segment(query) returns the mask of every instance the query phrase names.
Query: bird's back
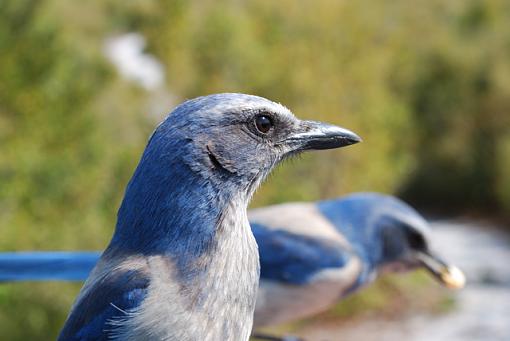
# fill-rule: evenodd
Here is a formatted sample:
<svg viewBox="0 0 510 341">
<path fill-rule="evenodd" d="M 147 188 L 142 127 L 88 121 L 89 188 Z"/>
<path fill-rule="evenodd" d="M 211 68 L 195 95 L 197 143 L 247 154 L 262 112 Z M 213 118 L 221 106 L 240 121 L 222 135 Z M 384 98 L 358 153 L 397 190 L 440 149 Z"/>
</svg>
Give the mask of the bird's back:
<svg viewBox="0 0 510 341">
<path fill-rule="evenodd" d="M 320 215 L 314 204 L 302 203 L 293 203 L 252 210 L 249 214 L 253 231 L 259 247 L 261 266 L 261 277 L 254 320 L 254 327 L 287 322 L 312 315 L 325 310 L 336 301 L 354 284 L 361 269 L 359 259 L 351 251 L 346 241 L 331 224 Z"/>
</svg>

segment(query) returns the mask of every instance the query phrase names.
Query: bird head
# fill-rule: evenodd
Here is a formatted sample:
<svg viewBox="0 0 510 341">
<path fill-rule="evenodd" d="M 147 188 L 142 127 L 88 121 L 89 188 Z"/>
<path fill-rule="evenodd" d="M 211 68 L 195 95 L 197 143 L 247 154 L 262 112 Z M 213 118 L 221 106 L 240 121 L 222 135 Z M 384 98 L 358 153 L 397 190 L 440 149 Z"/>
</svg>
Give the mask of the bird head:
<svg viewBox="0 0 510 341">
<path fill-rule="evenodd" d="M 232 93 L 227 93 L 201 97 L 187 101 L 174 110 L 155 132 L 155 137 L 171 141 L 182 141 L 184 153 L 175 155 L 182 155 L 183 160 L 193 171 L 209 181 L 222 187 L 228 186 L 239 187 L 251 192 L 276 164 L 290 155 L 306 150 L 338 148 L 359 142 L 360 138 L 355 134 L 345 129 L 320 122 L 299 120 L 285 107 L 261 97 Z"/>
<path fill-rule="evenodd" d="M 444 286 L 454 289 L 458 289 L 463 287 L 465 283 L 465 277 L 461 270 L 445 261 L 435 252 L 431 248 L 430 228 L 424 218 L 412 208 L 406 204 L 394 198 L 390 198 L 388 203 L 392 209 L 381 213 L 376 224 L 379 229 L 382 246 L 382 263 L 381 270 L 394 272 L 407 271 L 424 268 L 436 279 Z"/>
<path fill-rule="evenodd" d="M 195 98 L 180 105 L 156 128 L 149 141 L 137 168 L 127 188 L 118 216 L 116 232 L 112 243 L 127 248 L 139 249 L 142 244 L 146 250 L 153 250 L 155 240 L 160 240 L 157 247 L 167 248 L 168 242 L 199 236 L 210 241 L 213 237 L 215 229 L 224 211 L 229 205 L 246 206 L 255 189 L 276 164 L 290 155 L 306 150 L 336 148 L 356 143 L 361 140 L 357 135 L 345 129 L 319 122 L 299 120 L 285 107 L 260 97 L 249 95 L 228 93 Z M 176 226 L 181 226 L 187 233 L 180 233 Z"/>
<path fill-rule="evenodd" d="M 408 271 L 420 268 L 424 268 L 445 286 L 453 288 L 460 288 L 464 286 L 465 280 L 463 273 L 456 267 L 447 263 L 432 250 L 429 224 L 417 211 L 402 201 L 392 196 L 375 193 L 358 193 L 319 203 L 319 209 L 337 228 L 340 233 L 344 236 L 354 251 L 363 261 L 363 270 L 358 280 L 359 285 L 372 280 L 377 271 Z"/>
</svg>

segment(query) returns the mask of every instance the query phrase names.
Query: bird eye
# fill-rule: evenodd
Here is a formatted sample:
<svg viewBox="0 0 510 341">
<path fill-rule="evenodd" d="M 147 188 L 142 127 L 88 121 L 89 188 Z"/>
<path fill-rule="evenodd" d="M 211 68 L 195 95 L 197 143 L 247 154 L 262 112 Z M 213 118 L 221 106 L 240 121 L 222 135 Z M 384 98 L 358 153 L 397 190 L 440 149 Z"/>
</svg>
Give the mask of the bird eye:
<svg viewBox="0 0 510 341">
<path fill-rule="evenodd" d="M 271 118 L 269 116 L 265 115 L 260 115 L 255 118 L 255 124 L 258 131 L 263 134 L 267 134 L 273 126 L 273 122 Z"/>
<path fill-rule="evenodd" d="M 409 244 L 413 249 L 420 250 L 426 249 L 427 245 L 425 240 L 423 236 L 413 231 L 414 232 L 408 232 L 408 240 Z"/>
</svg>

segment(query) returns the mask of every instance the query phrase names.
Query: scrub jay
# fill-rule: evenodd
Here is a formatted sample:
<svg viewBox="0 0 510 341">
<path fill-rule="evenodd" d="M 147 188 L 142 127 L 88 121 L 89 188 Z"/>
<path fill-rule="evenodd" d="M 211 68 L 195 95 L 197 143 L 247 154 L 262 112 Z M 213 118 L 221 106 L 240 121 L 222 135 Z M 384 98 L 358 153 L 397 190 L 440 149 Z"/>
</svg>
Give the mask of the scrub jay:
<svg viewBox="0 0 510 341">
<path fill-rule="evenodd" d="M 359 142 L 360 138 L 348 130 L 319 122 L 299 120 L 285 107 L 260 97 L 241 94 L 216 94 L 186 101 L 175 109 L 155 130 L 128 185 L 119 211 L 115 231 L 111 241 L 79 293 L 58 340 L 248 340 L 252 326 L 259 275 L 259 260 L 257 246 L 248 222 L 246 208 L 254 191 L 275 165 L 289 156 L 305 150 L 337 148 Z"/>
<path fill-rule="evenodd" d="M 253 232 L 259 246 L 261 269 L 261 277 L 256 305 L 254 327 L 290 322 L 324 311 L 358 289 L 372 282 L 379 272 L 389 271 L 393 272 L 408 271 L 419 268 L 425 268 L 443 284 L 452 288 L 461 288 L 464 284 L 464 277 L 458 268 L 447 264 L 430 250 L 430 230 L 424 218 L 411 207 L 395 197 L 373 193 L 358 193 L 335 199 L 311 203 L 290 203 L 250 210 L 249 217 Z"/>
</svg>

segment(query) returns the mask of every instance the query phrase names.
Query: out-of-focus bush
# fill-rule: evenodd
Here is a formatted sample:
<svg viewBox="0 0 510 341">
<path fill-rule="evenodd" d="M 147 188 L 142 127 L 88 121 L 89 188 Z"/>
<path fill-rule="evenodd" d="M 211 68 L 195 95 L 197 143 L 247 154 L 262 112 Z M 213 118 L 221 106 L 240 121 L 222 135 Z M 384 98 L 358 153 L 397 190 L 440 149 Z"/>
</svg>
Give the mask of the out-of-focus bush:
<svg viewBox="0 0 510 341">
<path fill-rule="evenodd" d="M 0 250 L 85 249 L 103 248 L 113 230 L 116 208 L 149 131 L 143 127 L 148 125 L 137 99 L 138 91 L 120 83 L 102 56 L 101 49 L 107 25 L 104 18 L 98 22 L 98 6 L 76 3 L 22 0 L 0 2 Z M 80 286 L 76 284 L 46 283 L 0 284 L 0 340 L 45 340 L 54 339 Z"/>
<path fill-rule="evenodd" d="M 146 120 L 139 111 L 134 117 L 131 109 L 136 100 L 129 90 L 118 90 L 123 87 L 116 84 L 111 68 L 103 59 L 101 52 L 104 33 L 84 33 L 95 25 L 89 22 L 76 24 L 68 15 L 87 16 L 79 9 L 58 3 L 26 0 L 0 3 L 0 111 L 0 180 L 0 223 L 2 234 L 0 245 L 1 250 L 28 249 L 67 249 L 103 247 L 115 221 L 113 213 L 120 200 L 126 182 L 146 138 L 140 123 Z M 89 13 L 91 20 L 95 19 L 95 13 Z M 123 131 L 131 132 L 128 137 Z M 105 26 L 96 25 L 105 30 Z"/>
</svg>

